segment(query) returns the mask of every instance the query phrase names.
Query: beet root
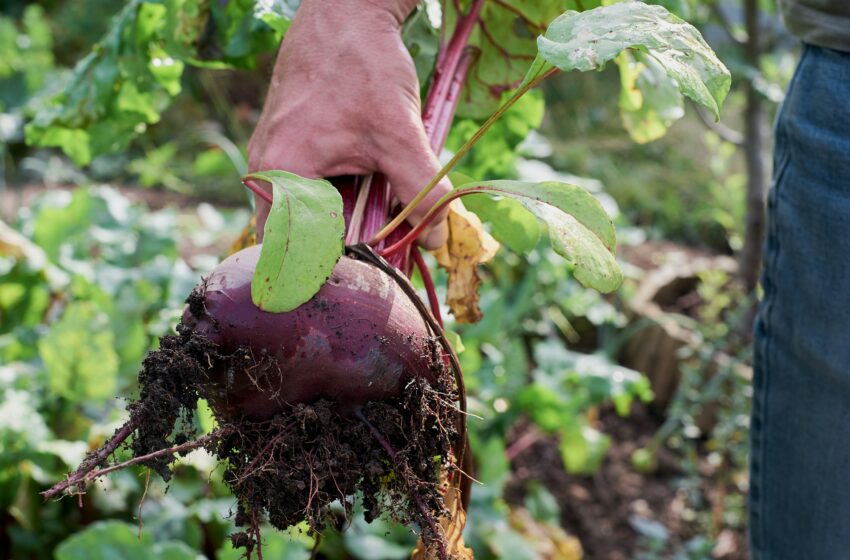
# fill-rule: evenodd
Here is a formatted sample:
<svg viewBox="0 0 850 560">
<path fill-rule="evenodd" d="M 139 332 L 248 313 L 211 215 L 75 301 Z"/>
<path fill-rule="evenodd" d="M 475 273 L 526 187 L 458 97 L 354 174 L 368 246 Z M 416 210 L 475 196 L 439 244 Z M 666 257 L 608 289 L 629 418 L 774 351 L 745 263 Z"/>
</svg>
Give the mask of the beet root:
<svg viewBox="0 0 850 560">
<path fill-rule="evenodd" d="M 461 480 L 454 462 L 464 440 L 464 418 L 456 405 L 463 393 L 452 352 L 423 305 L 408 286 L 361 253 L 341 258 L 325 286 L 309 301 L 290 313 L 266 313 L 252 305 L 249 285 L 260 249 L 254 246 L 229 257 L 191 293 L 177 335 L 162 337 L 160 348 L 147 356 L 140 374 L 140 399 L 131 405 L 134 456 L 168 480 L 173 454 L 161 452 L 195 437 L 193 417 L 198 399 L 207 399 L 219 425 L 219 435 L 203 446 L 225 464 L 224 479 L 237 498 L 236 524 L 247 529 L 234 535 L 234 542 L 250 550 L 259 544 L 259 519 L 263 517 L 280 530 L 305 521 L 316 532 L 329 522 L 339 523 L 329 508 L 337 500 L 348 514 L 356 494 L 362 496 L 368 520 L 384 514 L 401 523 L 418 525 L 425 543 L 445 553 L 445 540 L 434 520 L 445 514 L 439 471 L 448 468 L 453 481 Z"/>
</svg>

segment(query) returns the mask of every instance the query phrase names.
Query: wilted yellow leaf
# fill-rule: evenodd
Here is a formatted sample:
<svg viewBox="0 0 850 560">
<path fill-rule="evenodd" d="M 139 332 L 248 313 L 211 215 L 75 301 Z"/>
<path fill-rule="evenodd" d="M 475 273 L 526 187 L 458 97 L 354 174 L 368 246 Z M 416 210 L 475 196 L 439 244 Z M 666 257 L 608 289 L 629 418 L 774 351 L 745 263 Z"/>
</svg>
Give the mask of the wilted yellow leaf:
<svg viewBox="0 0 850 560">
<path fill-rule="evenodd" d="M 456 319 L 460 323 L 473 323 L 479 321 L 482 315 L 478 306 L 480 279 L 478 272 L 478 265 L 490 261 L 499 249 L 499 243 L 485 231 L 478 216 L 464 208 L 458 199 L 450 203 L 448 216 L 449 238 L 445 245 L 433 252 L 439 265 L 448 271 L 447 303 Z"/>
</svg>

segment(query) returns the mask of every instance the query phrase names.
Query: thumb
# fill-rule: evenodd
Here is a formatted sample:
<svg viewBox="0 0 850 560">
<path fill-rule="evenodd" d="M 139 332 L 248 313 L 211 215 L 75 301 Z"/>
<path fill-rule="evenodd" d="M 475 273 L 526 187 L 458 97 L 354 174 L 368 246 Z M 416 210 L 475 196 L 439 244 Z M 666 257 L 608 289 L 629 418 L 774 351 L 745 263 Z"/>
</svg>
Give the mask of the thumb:
<svg viewBox="0 0 850 560">
<path fill-rule="evenodd" d="M 420 125 L 413 134 L 404 136 L 408 141 L 395 144 L 391 150 L 384 152 L 385 156 L 379 163 L 382 171 L 387 177 L 393 193 L 403 205 L 407 205 L 430 181 L 442 169 L 438 159 L 429 146 L 424 130 Z M 445 244 L 448 238 L 448 229 L 446 218 L 448 211 L 447 207 L 438 213 L 417 239 L 425 249 L 435 249 Z M 443 178 L 417 206 L 407 220 L 412 224 L 417 225 L 438 200 L 453 189 L 447 178 Z"/>
</svg>

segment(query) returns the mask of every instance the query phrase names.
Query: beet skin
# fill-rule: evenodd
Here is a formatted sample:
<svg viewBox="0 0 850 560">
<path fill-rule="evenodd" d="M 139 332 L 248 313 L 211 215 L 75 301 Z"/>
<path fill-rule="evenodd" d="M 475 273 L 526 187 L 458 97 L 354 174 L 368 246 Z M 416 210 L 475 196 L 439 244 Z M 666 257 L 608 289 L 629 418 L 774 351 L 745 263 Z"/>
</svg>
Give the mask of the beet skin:
<svg viewBox="0 0 850 560">
<path fill-rule="evenodd" d="M 211 403 L 222 413 L 261 420 L 274 416 L 287 404 L 308 403 L 323 398 L 332 399 L 344 408 L 355 408 L 369 401 L 398 398 L 408 380 L 425 377 L 431 383 L 443 368 L 442 352 L 416 307 L 391 277 L 374 266 L 346 256 L 340 259 L 327 282 L 312 299 L 291 312 L 270 314 L 252 304 L 250 284 L 262 246 L 257 245 L 240 251 L 221 262 L 190 299 L 190 304 L 183 317 L 183 324 L 215 344 L 221 353 L 243 356 L 245 366 L 231 359 L 227 368 L 212 363 L 211 379 L 224 389 L 224 402 Z"/>
</svg>

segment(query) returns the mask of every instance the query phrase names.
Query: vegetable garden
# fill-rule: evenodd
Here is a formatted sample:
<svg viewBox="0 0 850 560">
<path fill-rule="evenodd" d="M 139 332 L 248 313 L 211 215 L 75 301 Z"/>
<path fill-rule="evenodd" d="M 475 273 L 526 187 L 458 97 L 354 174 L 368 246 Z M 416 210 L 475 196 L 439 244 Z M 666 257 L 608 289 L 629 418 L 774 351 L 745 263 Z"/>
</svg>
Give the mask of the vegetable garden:
<svg viewBox="0 0 850 560">
<path fill-rule="evenodd" d="M 730 3 L 478 0 L 422 3 L 404 23 L 403 38 L 420 78 L 424 129 L 445 167 L 406 206 L 394 201 L 385 175 L 306 178 L 276 168 L 248 172 L 244 152 L 274 55 L 298 6 L 288 0 L 58 2 L 14 2 L 0 18 L 0 146 L 3 164 L 0 236 L 0 555 L 12 558 L 538 558 L 745 558 L 746 435 L 749 400 L 749 329 L 754 301 L 752 239 L 743 191 L 762 187 L 750 163 L 758 126 L 737 138 L 729 126 L 755 103 L 743 93 L 759 85 L 764 121 L 794 54 L 778 46 L 754 62 L 738 54 L 734 5 Z M 430 254 L 415 242 L 434 215 L 448 208 L 449 240 Z M 426 209 L 422 200 L 446 176 L 455 188 Z M 744 2 L 766 22 L 773 22 L 772 5 Z M 265 224 L 251 217 L 255 202 L 271 206 Z M 415 228 L 404 221 L 416 209 L 425 217 Z"/>
</svg>

